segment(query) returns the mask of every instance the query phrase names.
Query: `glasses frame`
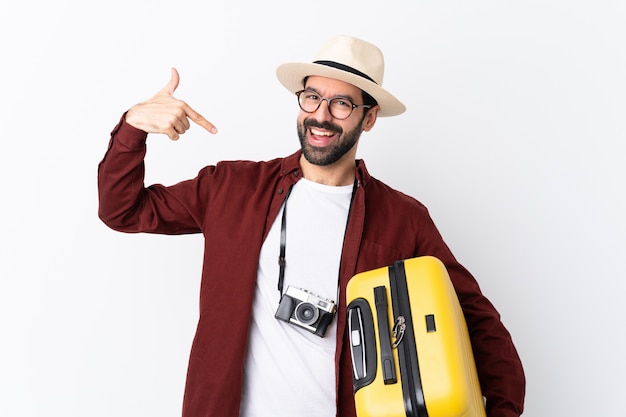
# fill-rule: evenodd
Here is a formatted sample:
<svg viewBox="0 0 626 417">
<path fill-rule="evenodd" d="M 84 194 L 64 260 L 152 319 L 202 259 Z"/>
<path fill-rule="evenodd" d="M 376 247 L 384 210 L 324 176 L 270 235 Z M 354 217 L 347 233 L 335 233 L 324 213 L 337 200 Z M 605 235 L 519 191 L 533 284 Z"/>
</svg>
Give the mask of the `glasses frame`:
<svg viewBox="0 0 626 417">
<path fill-rule="evenodd" d="M 339 120 L 346 120 L 352 115 L 355 108 L 360 108 L 360 107 L 368 109 L 374 107 L 373 105 L 369 105 L 365 104 L 359 105 L 352 103 L 350 99 L 342 96 L 335 96 L 328 98 L 320 97 L 318 105 L 313 111 L 308 111 L 303 108 L 300 99 L 300 95 L 305 92 L 310 92 L 320 96 L 316 91 L 308 89 L 303 89 L 295 93 L 297 97 L 299 108 L 306 113 L 311 114 L 316 112 L 319 108 L 324 100 L 326 101 L 328 108 L 329 113 L 334 119 Z M 347 102 L 351 103 L 351 108 L 350 112 L 346 117 L 340 118 L 336 117 L 332 112 L 330 107 L 331 101 L 336 99 L 342 99 Z"/>
</svg>

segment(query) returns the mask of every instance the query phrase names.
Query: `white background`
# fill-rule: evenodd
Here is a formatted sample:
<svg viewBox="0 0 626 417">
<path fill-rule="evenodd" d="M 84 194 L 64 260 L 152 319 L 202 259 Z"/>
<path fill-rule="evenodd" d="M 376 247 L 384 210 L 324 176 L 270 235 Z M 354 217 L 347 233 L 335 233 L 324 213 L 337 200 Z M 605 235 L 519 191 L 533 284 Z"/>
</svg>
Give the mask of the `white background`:
<svg viewBox="0 0 626 417">
<path fill-rule="evenodd" d="M 298 146 L 295 133 L 296 101 L 276 80 L 274 70 L 283 61 L 309 61 L 324 41 L 337 34 L 352 34 L 379 45 L 387 58 L 385 86 L 408 106 L 405 115 L 379 120 L 373 131 L 364 135 L 358 151 L 373 175 L 425 203 L 455 255 L 472 271 L 511 332 L 525 366 L 528 382 L 525 416 L 623 416 L 626 366 L 624 258 L 626 253 L 625 139 L 626 135 L 626 3 L 619 1 L 319 1 L 315 2 L 229 1 L 40 1 L 3 2 L 0 11 L 0 104 L 0 417 L 179 416 L 189 349 L 195 328 L 203 240 L 198 236 L 175 237 L 119 234 L 108 229 L 97 218 L 96 168 L 106 149 L 110 132 L 125 109 L 151 96 L 168 82 L 172 65 L 179 69 L 182 81 L 176 95 L 214 122 L 221 132 L 215 137 L 194 126 L 178 143 L 161 136 L 150 137 L 146 181 L 170 184 L 194 176 L 202 166 L 224 159 L 267 159 L 292 153 Z"/>
</svg>

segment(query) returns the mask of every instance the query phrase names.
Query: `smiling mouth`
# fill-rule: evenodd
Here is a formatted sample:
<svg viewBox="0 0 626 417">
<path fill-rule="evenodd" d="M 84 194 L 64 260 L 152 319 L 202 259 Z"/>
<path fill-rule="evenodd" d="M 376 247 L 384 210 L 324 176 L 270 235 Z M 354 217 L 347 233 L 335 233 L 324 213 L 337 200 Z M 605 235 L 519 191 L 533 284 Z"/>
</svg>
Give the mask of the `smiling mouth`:
<svg viewBox="0 0 626 417">
<path fill-rule="evenodd" d="M 334 131 L 312 127 L 309 130 L 309 134 L 308 139 L 310 146 L 317 148 L 324 148 L 328 146 L 335 141 L 338 137 L 338 133 Z"/>
<path fill-rule="evenodd" d="M 336 133 L 331 131 L 316 129 L 318 128 L 310 128 L 310 133 L 315 136 L 320 136 L 331 137 L 335 135 Z"/>
</svg>

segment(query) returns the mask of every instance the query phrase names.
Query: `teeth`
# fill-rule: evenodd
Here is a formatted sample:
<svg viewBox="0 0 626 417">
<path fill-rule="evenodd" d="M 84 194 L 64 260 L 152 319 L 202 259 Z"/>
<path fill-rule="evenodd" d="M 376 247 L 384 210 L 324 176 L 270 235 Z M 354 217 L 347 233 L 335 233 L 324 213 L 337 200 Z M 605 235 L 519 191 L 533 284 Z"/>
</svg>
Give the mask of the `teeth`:
<svg viewBox="0 0 626 417">
<path fill-rule="evenodd" d="M 320 136 L 327 136 L 329 137 L 333 135 L 334 133 L 332 132 L 324 131 L 311 128 L 311 132 L 313 135 Z"/>
</svg>

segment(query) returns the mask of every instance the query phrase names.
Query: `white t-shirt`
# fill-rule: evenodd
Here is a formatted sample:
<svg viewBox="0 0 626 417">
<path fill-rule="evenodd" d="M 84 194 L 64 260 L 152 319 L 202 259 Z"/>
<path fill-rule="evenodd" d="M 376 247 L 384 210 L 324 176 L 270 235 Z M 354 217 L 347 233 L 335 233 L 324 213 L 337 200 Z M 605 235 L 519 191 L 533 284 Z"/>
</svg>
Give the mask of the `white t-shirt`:
<svg viewBox="0 0 626 417">
<path fill-rule="evenodd" d="M 280 294 L 277 287 L 279 272 L 278 262 L 282 213 L 282 208 L 263 245 L 260 256 L 247 357 L 244 370 L 244 383 L 240 417 L 290 417 L 335 417 L 336 411 L 335 374 L 336 317 L 329 326 L 324 339 L 294 325 L 278 320 L 274 316 L 280 300 Z M 339 267 L 343 242 L 353 186 L 332 187 L 302 179 L 295 184 L 287 201 L 286 239 L 284 292 L 289 286 L 305 289 L 323 298 L 337 302 Z"/>
</svg>

